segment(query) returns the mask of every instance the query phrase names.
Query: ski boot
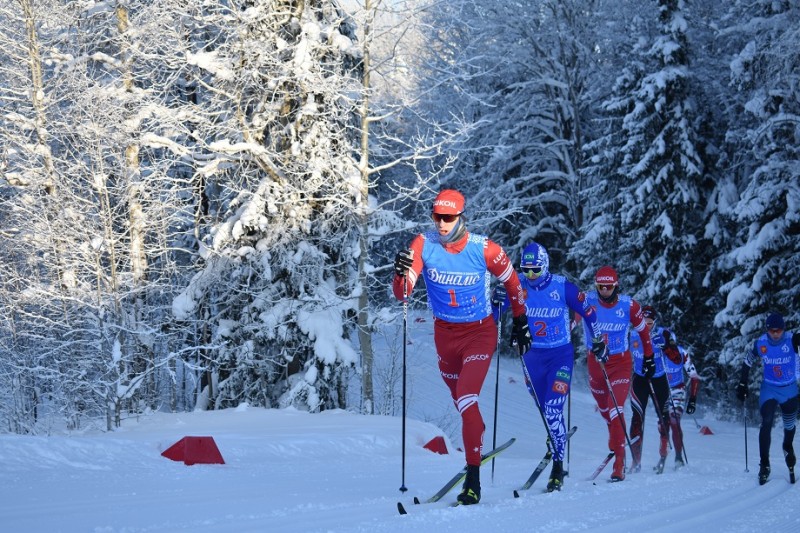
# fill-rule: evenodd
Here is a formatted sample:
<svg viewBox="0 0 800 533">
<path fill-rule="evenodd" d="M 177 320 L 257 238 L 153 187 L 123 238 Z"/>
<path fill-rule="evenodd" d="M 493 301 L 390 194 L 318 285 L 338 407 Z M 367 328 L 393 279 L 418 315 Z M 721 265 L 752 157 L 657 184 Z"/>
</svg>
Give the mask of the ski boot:
<svg viewBox="0 0 800 533">
<path fill-rule="evenodd" d="M 771 470 L 769 464 L 762 463 L 760 466 L 758 476 L 759 485 L 764 485 L 767 481 Z"/>
<path fill-rule="evenodd" d="M 458 495 L 457 500 L 461 505 L 468 505 L 477 504 L 480 500 L 480 490 L 479 471 L 480 467 L 476 465 L 468 465 L 466 478 L 462 488 L 462 492 Z"/>
<path fill-rule="evenodd" d="M 789 470 L 790 479 L 790 483 L 793 484 L 796 482 L 794 467 L 796 463 L 796 457 L 794 453 L 791 443 L 787 445 L 785 444 L 783 449 L 785 458 L 786 464 Z"/>
<path fill-rule="evenodd" d="M 625 453 L 623 448 L 622 454 L 615 454 L 614 459 L 613 472 L 612 470 L 611 481 L 613 482 L 617 482 L 625 480 Z"/>
<path fill-rule="evenodd" d="M 547 486 L 547 492 L 560 491 L 563 485 L 563 480 L 564 476 L 563 465 L 562 461 L 554 460 L 553 465 L 550 476 Z"/>
<path fill-rule="evenodd" d="M 667 457 L 666 455 L 662 455 L 659 460 L 656 466 L 653 467 L 654 472 L 657 474 L 661 474 L 663 473 L 665 464 Z"/>
<path fill-rule="evenodd" d="M 676 455 L 674 469 L 677 470 L 685 466 L 684 458 L 680 455 Z"/>
</svg>

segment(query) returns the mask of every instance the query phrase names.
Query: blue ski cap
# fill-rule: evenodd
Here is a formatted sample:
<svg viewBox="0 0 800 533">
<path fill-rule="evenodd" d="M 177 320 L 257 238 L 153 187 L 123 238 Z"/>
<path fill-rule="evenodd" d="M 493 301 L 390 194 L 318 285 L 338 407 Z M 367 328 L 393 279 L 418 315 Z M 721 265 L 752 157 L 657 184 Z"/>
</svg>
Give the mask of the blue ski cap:
<svg viewBox="0 0 800 533">
<path fill-rule="evenodd" d="M 785 324 L 784 319 L 781 314 L 777 313 L 771 313 L 766 320 L 766 329 L 778 329 L 785 330 Z"/>
<path fill-rule="evenodd" d="M 541 275 L 544 276 L 549 272 L 549 255 L 546 249 L 538 243 L 534 242 L 526 246 L 523 251 L 520 263 L 521 268 L 541 267 L 542 271 Z"/>
</svg>

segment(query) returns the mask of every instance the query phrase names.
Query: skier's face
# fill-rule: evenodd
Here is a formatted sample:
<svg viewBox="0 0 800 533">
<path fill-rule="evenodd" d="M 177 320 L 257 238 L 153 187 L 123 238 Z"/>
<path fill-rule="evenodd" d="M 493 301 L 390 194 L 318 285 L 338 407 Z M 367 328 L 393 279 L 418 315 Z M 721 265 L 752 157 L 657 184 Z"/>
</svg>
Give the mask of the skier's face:
<svg viewBox="0 0 800 533">
<path fill-rule="evenodd" d="M 450 233 L 458 222 L 459 215 L 442 214 L 432 213 L 432 218 L 439 234 L 442 236 L 448 236 Z"/>
<path fill-rule="evenodd" d="M 779 328 L 773 328 L 767 330 L 769 337 L 773 340 L 771 341 L 776 342 L 780 340 L 784 332 L 784 330 Z"/>
<path fill-rule="evenodd" d="M 610 284 L 596 284 L 597 291 L 601 296 L 605 298 L 609 298 L 612 294 L 616 285 Z"/>
</svg>

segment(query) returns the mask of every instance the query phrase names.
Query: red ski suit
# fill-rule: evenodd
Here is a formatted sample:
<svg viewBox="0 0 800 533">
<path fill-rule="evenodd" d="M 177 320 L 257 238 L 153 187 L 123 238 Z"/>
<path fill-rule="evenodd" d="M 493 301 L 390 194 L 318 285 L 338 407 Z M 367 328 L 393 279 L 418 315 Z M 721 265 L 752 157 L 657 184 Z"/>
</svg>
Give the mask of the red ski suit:
<svg viewBox="0 0 800 533">
<path fill-rule="evenodd" d="M 627 342 L 627 332 L 630 325 L 638 332 L 642 342 L 645 357 L 653 357 L 653 351 L 650 336 L 639 303 L 625 295 L 618 296 L 613 303 L 608 303 L 597 297 L 597 292 L 586 293 L 591 302 L 596 304 L 598 316 L 598 325 L 607 341 L 612 337 L 618 337 L 622 333 L 625 340 L 621 343 L 610 343 L 609 348 L 609 358 L 605 364 L 601 365 L 590 351 L 587 356 L 590 388 L 601 414 L 608 425 L 609 437 L 608 444 L 609 450 L 615 452 L 615 474 L 619 474 L 624 468 L 625 446 L 625 433 L 624 406 L 630 391 L 633 365 L 631 352 Z M 608 384 L 602 370 L 605 369 L 608 379 Z M 609 383 L 613 395 L 613 399 L 609 392 Z"/>
</svg>

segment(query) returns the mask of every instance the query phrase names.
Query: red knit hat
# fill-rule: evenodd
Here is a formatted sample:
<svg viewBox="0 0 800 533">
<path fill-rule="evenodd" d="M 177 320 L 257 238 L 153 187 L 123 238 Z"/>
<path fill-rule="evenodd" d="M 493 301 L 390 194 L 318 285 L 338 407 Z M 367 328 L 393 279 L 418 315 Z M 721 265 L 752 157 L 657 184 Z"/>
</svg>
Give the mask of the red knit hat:
<svg viewBox="0 0 800 533">
<path fill-rule="evenodd" d="M 610 266 L 607 265 L 602 267 L 597 271 L 595 279 L 595 283 L 598 285 L 618 285 L 618 276 L 616 271 Z"/>
<path fill-rule="evenodd" d="M 457 215 L 463 213 L 465 206 L 465 199 L 461 193 L 452 189 L 445 189 L 438 194 L 433 203 L 432 213 Z"/>
</svg>

